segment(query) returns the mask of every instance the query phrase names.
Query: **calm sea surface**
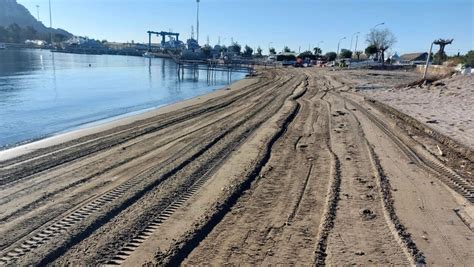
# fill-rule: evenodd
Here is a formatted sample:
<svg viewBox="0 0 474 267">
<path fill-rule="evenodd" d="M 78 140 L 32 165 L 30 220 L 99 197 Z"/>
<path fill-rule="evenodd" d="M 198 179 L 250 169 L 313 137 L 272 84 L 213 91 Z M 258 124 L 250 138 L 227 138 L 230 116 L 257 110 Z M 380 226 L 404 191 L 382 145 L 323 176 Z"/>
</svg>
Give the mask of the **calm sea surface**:
<svg viewBox="0 0 474 267">
<path fill-rule="evenodd" d="M 195 79 L 190 72 L 185 72 L 184 80 L 178 80 L 176 66 L 173 61 L 166 59 L 152 59 L 136 57 L 100 55 L 84 55 L 55 53 L 45 50 L 7 50 L 0 50 L 0 149 L 27 142 L 88 125 L 105 121 L 126 114 L 131 114 L 201 95 L 222 87 L 228 83 L 227 74 L 219 73 L 216 80 L 210 86 L 206 79 L 207 75 L 203 70 Z M 244 78 L 243 74 L 233 74 L 233 80 Z"/>
</svg>

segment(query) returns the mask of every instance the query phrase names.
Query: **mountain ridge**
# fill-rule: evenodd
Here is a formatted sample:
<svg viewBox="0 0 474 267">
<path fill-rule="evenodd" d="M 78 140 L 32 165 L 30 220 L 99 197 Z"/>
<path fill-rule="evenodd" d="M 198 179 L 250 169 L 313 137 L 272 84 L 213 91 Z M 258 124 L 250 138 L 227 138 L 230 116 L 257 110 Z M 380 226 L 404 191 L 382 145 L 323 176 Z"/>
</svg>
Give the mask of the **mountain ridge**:
<svg viewBox="0 0 474 267">
<path fill-rule="evenodd" d="M 0 0 L 0 26 L 6 28 L 13 24 L 16 24 L 22 28 L 32 27 L 35 30 L 40 34 L 50 34 L 50 28 L 45 26 L 42 22 L 38 21 L 35 17 L 31 15 L 27 8 L 20 4 L 15 0 Z M 53 35 L 60 34 L 70 38 L 73 35 L 67 31 L 59 28 L 55 29 L 53 27 Z"/>
</svg>

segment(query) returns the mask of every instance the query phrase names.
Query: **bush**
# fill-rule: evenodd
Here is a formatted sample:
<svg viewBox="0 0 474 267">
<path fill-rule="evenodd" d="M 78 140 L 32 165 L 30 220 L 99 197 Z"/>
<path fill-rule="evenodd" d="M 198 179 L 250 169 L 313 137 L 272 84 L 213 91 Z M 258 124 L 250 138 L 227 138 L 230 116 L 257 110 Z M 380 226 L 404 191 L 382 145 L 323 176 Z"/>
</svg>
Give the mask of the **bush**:
<svg viewBox="0 0 474 267">
<path fill-rule="evenodd" d="M 293 55 L 277 55 L 277 61 L 292 61 L 296 60 L 296 57 Z"/>
<path fill-rule="evenodd" d="M 329 53 L 325 53 L 327 54 L 325 55 L 328 61 L 334 61 L 337 57 L 337 56 L 336 52 L 327 52 Z"/>
</svg>

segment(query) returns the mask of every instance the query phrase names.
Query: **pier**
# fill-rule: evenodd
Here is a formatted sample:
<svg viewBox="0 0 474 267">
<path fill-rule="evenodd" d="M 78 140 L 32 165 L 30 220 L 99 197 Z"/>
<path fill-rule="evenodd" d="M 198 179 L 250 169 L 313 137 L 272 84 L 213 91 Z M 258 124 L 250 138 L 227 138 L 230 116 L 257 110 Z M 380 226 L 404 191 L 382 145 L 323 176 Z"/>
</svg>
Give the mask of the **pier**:
<svg viewBox="0 0 474 267">
<path fill-rule="evenodd" d="M 230 62 L 226 62 L 219 60 L 180 60 L 176 60 L 178 71 L 178 76 L 181 77 L 184 75 L 184 69 L 189 69 L 193 71 L 193 75 L 196 75 L 197 72 L 204 69 L 207 73 L 207 77 L 208 81 L 215 79 L 216 72 L 223 72 L 227 73 L 228 79 L 231 80 L 232 74 L 235 72 L 251 74 L 254 70 L 254 63 L 235 62 L 231 61 Z"/>
<path fill-rule="evenodd" d="M 245 73 L 251 75 L 254 71 L 254 66 L 257 64 L 252 60 L 232 60 L 210 59 L 190 60 L 184 59 L 171 53 L 169 53 L 173 60 L 177 65 L 178 78 L 182 78 L 184 75 L 184 69 L 190 69 L 195 77 L 199 71 L 202 70 L 206 71 L 207 77 L 208 82 L 214 80 L 217 72 L 222 72 L 226 73 L 229 81 L 232 79 L 232 73 L 236 72 L 241 73 Z"/>
</svg>

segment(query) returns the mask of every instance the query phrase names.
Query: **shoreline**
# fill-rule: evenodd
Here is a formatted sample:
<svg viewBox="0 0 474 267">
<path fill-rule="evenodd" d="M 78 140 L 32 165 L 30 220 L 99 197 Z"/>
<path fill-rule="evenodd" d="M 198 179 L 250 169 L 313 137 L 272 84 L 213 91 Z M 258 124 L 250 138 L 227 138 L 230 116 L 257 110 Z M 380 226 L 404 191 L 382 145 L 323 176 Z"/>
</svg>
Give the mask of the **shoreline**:
<svg viewBox="0 0 474 267">
<path fill-rule="evenodd" d="M 245 78 L 235 81 L 228 85 L 208 93 L 180 101 L 156 107 L 127 113 L 96 121 L 91 122 L 75 127 L 71 129 L 52 134 L 32 141 L 24 141 L 27 143 L 19 143 L 6 148 L 0 151 L 0 162 L 14 158 L 34 151 L 46 147 L 56 145 L 86 136 L 115 128 L 121 126 L 131 124 L 137 121 L 144 120 L 152 117 L 170 112 L 193 105 L 202 103 L 214 98 L 225 95 L 232 91 L 238 90 L 254 83 L 258 80 L 258 77 Z"/>
</svg>

